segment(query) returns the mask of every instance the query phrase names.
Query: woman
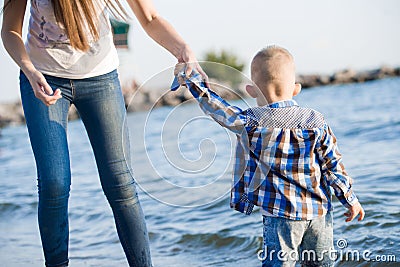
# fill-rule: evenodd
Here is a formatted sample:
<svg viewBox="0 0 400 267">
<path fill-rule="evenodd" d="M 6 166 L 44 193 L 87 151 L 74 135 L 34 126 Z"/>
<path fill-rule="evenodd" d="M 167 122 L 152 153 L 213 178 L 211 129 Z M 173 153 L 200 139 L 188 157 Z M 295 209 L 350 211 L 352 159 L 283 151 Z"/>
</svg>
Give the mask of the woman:
<svg viewBox="0 0 400 267">
<path fill-rule="evenodd" d="M 31 0 L 31 12 L 28 37 L 25 46 L 21 35 L 27 0 L 5 0 L 1 35 L 5 48 L 20 68 L 20 91 L 30 139 L 37 167 L 39 200 L 38 211 L 38 220 L 46 266 L 68 266 L 68 217 L 67 210 L 71 179 L 70 165 L 67 138 L 67 117 L 69 106 L 73 103 L 79 112 L 91 142 L 95 157 L 103 190 L 113 211 L 118 234 L 130 266 L 151 266 L 151 262 L 148 237 L 144 217 L 137 195 L 129 161 L 129 143 L 125 118 L 125 108 L 116 69 L 118 65 L 117 53 L 112 41 L 112 33 L 107 15 L 109 10 L 115 14 L 125 14 L 118 1 L 102 0 Z M 126 0 L 147 34 L 175 56 L 179 62 L 190 63 L 186 72 L 190 73 L 193 68 L 203 73 L 189 47 L 169 23 L 158 15 L 150 0 Z"/>
</svg>

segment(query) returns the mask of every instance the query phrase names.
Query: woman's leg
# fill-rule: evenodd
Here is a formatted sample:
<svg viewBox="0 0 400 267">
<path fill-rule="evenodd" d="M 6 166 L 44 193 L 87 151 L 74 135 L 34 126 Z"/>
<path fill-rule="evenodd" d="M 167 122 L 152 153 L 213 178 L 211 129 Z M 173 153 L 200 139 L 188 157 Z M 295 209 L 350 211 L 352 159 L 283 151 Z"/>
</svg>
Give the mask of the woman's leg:
<svg viewBox="0 0 400 267">
<path fill-rule="evenodd" d="M 68 266 L 68 216 L 67 211 L 71 177 L 69 156 L 66 133 L 67 123 L 67 116 L 70 103 L 65 97 L 58 100 L 55 104 L 48 107 L 35 97 L 31 86 L 25 75 L 21 72 L 20 79 L 20 84 L 21 96 L 31 144 L 35 159 L 37 168 L 39 201 L 38 210 L 38 220 L 46 266 Z M 62 84 L 57 84 L 61 80 L 57 78 L 51 79 L 48 76 L 48 82 L 53 89 L 57 88 Z M 64 96 L 68 93 L 66 89 L 62 89 Z"/>
<path fill-rule="evenodd" d="M 125 107 L 117 72 L 115 71 L 105 75 L 81 80 L 73 80 L 75 91 L 74 103 L 86 128 L 95 156 L 103 189 L 113 211 L 118 234 L 130 266 L 146 267 L 151 265 L 149 242 L 143 213 L 139 201 L 136 190 L 135 182 L 132 175 L 129 156 L 130 156 L 129 146 L 128 131 L 125 121 Z"/>
</svg>

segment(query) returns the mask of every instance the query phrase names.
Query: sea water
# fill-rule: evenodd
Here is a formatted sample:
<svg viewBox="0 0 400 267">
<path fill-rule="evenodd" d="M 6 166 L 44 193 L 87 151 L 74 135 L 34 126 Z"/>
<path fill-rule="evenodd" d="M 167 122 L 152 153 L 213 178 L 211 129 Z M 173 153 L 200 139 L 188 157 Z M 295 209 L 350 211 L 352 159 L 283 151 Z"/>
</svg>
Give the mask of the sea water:
<svg viewBox="0 0 400 267">
<path fill-rule="evenodd" d="M 249 217 L 229 209 L 229 193 L 234 151 L 235 136 L 204 116 L 196 103 L 186 103 L 177 107 L 160 107 L 147 112 L 129 113 L 127 119 L 130 130 L 132 162 L 149 233 L 154 266 L 261 266 L 257 254 L 262 248 L 262 217 L 257 209 Z M 354 178 L 354 189 L 367 213 L 363 222 L 344 223 L 344 208 L 335 199 L 334 206 L 334 225 L 335 247 L 342 259 L 337 261 L 337 266 L 399 266 L 400 256 L 400 193 L 400 78 L 394 78 L 360 84 L 353 84 L 321 87 L 304 90 L 296 99 L 299 104 L 322 112 L 336 135 L 347 171 Z M 0 151 L 0 266 L 9 267 L 32 266 L 44 266 L 37 220 L 37 194 L 35 165 L 25 125 L 1 129 Z M 81 121 L 69 122 L 68 134 L 72 168 L 72 183 L 69 212 L 70 216 L 70 266 L 128 266 L 115 230 L 112 214 L 101 189 L 91 148 Z M 250 98 L 231 102 L 242 107 L 254 104 Z M 344 257 L 346 251 L 354 256 Z"/>
</svg>

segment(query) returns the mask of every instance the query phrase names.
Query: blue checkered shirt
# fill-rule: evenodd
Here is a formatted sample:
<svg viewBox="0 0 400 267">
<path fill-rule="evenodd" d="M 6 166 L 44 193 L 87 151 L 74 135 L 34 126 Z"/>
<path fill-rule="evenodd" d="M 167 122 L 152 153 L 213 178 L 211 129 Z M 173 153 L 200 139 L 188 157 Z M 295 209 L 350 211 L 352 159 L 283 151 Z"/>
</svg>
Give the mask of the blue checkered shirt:
<svg viewBox="0 0 400 267">
<path fill-rule="evenodd" d="M 202 110 L 222 126 L 236 134 L 237 142 L 231 192 L 231 207 L 246 214 L 250 214 L 255 204 L 271 215 L 294 220 L 308 220 L 325 214 L 332 209 L 332 187 L 338 200 L 347 208 L 357 203 L 358 200 L 352 189 L 352 180 L 346 173 L 334 134 L 320 113 L 308 108 L 299 107 L 294 100 L 281 101 L 264 106 L 251 108 L 244 110 L 229 104 L 214 92 L 206 87 L 199 74 L 195 74 L 188 78 L 181 73 L 185 83 L 194 97 L 199 103 Z M 180 85 L 176 76 L 171 89 L 176 90 Z"/>
</svg>

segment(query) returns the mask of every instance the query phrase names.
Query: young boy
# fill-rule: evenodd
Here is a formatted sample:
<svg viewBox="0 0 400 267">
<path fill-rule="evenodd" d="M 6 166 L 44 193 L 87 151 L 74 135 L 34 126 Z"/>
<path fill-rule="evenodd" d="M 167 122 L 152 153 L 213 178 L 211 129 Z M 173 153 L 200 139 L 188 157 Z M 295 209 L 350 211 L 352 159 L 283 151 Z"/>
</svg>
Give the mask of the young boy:
<svg viewBox="0 0 400 267">
<path fill-rule="evenodd" d="M 293 266 L 298 259 L 304 266 L 333 266 L 334 258 L 329 252 L 333 251 L 332 203 L 331 186 L 339 200 L 348 210 L 345 214 L 347 223 L 359 215 L 358 221 L 363 220 L 364 212 L 352 189 L 352 179 L 348 176 L 342 163 L 335 136 L 320 113 L 311 109 L 299 107 L 292 97 L 300 92 L 302 85 L 295 83 L 295 64 L 292 56 L 286 49 L 276 46 L 270 46 L 258 52 L 253 59 L 251 65 L 251 78 L 254 84 L 246 86 L 246 90 L 257 102 L 258 106 L 244 110 L 230 105 L 216 94 L 206 87 L 199 74 L 194 73 L 187 79 L 179 64 L 175 70 L 177 77 L 174 82 L 173 90 L 182 84 L 187 86 L 198 101 L 203 111 L 224 127 L 234 132 L 237 136 L 236 159 L 233 176 L 233 184 L 231 192 L 231 207 L 246 214 L 251 214 L 254 205 L 260 206 L 264 227 L 263 231 L 264 243 L 263 253 L 259 257 L 263 262 L 263 266 Z"/>
</svg>

